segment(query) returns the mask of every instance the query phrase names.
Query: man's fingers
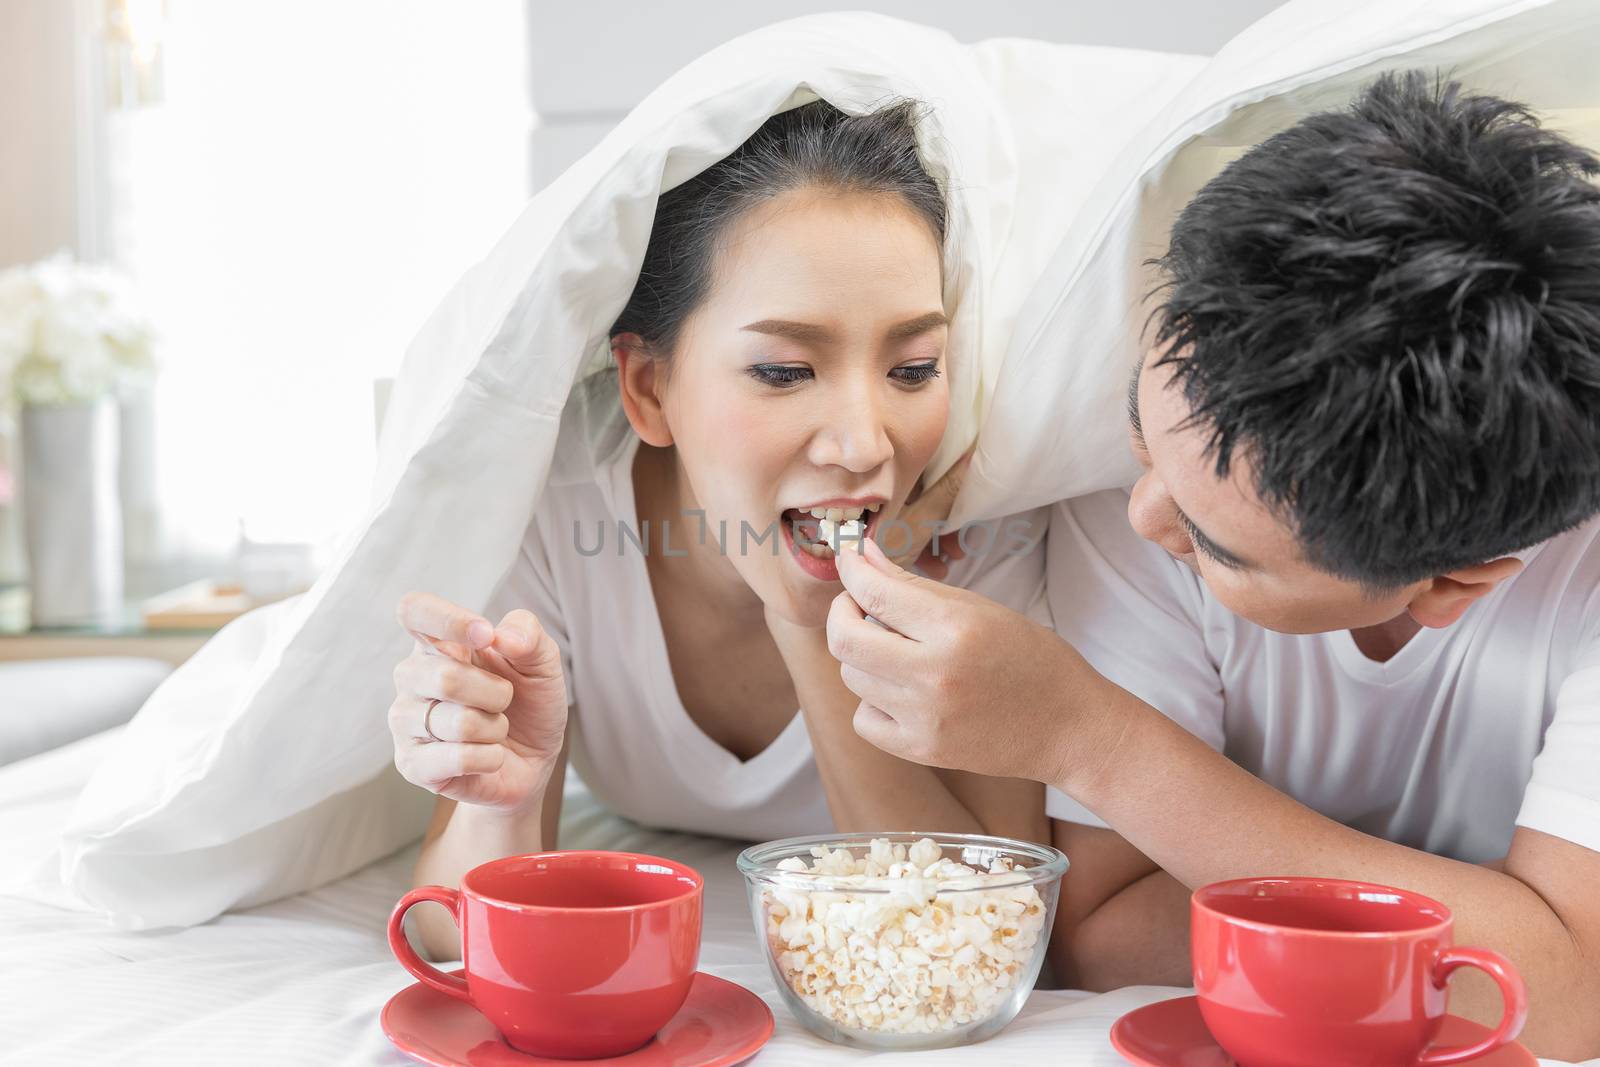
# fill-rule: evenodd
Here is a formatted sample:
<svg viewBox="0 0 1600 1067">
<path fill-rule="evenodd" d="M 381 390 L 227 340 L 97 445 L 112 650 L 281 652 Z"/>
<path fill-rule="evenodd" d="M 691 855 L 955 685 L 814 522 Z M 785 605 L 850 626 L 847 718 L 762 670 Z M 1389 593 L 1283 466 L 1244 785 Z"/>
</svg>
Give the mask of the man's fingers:
<svg viewBox="0 0 1600 1067">
<path fill-rule="evenodd" d="M 480 615 L 433 594 L 424 592 L 410 592 L 401 599 L 397 614 L 401 625 L 416 638 L 431 645 L 439 641 L 454 642 L 472 649 L 484 648 L 493 640 L 494 628 Z"/>
<path fill-rule="evenodd" d="M 915 693 L 892 680 L 846 665 L 840 665 L 840 676 L 842 683 L 856 696 L 888 714 L 895 716 L 913 712 L 917 708 L 919 697 Z"/>
<path fill-rule="evenodd" d="M 915 640 L 928 634 L 942 614 L 942 597 L 947 594 L 945 588 L 930 580 L 907 572 L 891 561 L 876 543 L 867 538 L 857 551 L 849 549 L 837 554 L 836 563 L 844 588 L 864 612 L 898 632 Z"/>
<path fill-rule="evenodd" d="M 898 755 L 901 741 L 901 733 L 899 725 L 893 718 L 881 709 L 864 700 L 858 707 L 853 718 L 853 727 L 857 735 L 877 747 L 891 754 Z"/>
<path fill-rule="evenodd" d="M 916 643 L 871 621 L 849 593 L 842 593 L 835 597 L 829 611 L 826 627 L 829 652 L 840 664 L 893 677 L 918 669 L 917 662 L 921 650 Z"/>
</svg>

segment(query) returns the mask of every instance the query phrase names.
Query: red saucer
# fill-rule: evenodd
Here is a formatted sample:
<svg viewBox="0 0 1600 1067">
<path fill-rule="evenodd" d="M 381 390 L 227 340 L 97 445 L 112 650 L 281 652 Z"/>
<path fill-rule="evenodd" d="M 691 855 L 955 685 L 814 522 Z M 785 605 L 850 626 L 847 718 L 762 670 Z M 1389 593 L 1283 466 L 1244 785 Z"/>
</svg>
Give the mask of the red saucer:
<svg viewBox="0 0 1600 1067">
<path fill-rule="evenodd" d="M 774 1015 L 759 996 L 732 982 L 699 971 L 682 1008 L 647 1045 L 620 1057 L 587 1060 L 547 1059 L 510 1048 L 493 1025 L 471 1005 L 417 982 L 389 999 L 381 1015 L 382 1028 L 396 1048 L 419 1061 L 439 1067 L 568 1067 L 578 1063 L 603 1067 L 724 1067 L 746 1060 L 766 1044 L 774 1031 Z"/>
<path fill-rule="evenodd" d="M 1123 1015 L 1111 1028 L 1111 1044 L 1127 1060 L 1138 1067 L 1236 1067 L 1235 1062 L 1214 1040 L 1205 1025 L 1195 995 L 1151 1004 Z M 1457 1016 L 1446 1016 L 1436 1044 L 1465 1045 L 1480 1041 L 1491 1032 L 1489 1028 Z M 1513 1042 L 1471 1062 L 1476 1067 L 1537 1067 L 1537 1060 L 1520 1044 Z"/>
</svg>

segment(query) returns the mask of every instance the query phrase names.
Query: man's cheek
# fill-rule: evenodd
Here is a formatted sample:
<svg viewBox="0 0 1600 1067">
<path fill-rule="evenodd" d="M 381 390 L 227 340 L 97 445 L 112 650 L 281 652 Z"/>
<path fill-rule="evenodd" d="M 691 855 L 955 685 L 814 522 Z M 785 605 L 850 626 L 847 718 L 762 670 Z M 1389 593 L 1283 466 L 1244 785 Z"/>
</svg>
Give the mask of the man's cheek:
<svg viewBox="0 0 1600 1067">
<path fill-rule="evenodd" d="M 1185 561 L 1198 574 L 1212 596 L 1225 608 L 1234 614 L 1262 625 L 1267 625 L 1261 618 L 1263 611 L 1271 615 L 1271 607 L 1248 582 L 1244 581 L 1225 568 L 1200 563 L 1196 557 L 1191 557 Z"/>
</svg>

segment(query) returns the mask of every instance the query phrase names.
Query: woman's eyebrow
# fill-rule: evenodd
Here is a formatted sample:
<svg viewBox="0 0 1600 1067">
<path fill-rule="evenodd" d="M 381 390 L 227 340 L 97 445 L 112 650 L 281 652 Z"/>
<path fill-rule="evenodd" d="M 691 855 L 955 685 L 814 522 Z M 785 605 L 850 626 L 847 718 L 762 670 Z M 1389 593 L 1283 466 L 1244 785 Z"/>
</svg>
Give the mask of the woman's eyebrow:
<svg viewBox="0 0 1600 1067">
<path fill-rule="evenodd" d="M 812 343 L 829 343 L 835 339 L 833 332 L 824 326 L 787 320 L 765 319 L 743 326 L 740 330 L 782 337 L 801 342 Z"/>
<path fill-rule="evenodd" d="M 802 343 L 825 344 L 834 342 L 837 338 L 833 331 L 822 325 L 777 319 L 765 319 L 742 326 L 741 330 L 788 338 Z M 948 318 L 943 311 L 932 311 L 897 324 L 888 330 L 886 336 L 888 340 L 895 341 L 907 339 L 948 324 Z"/>
<path fill-rule="evenodd" d="M 911 338 L 933 329 L 948 325 L 948 317 L 941 311 L 932 311 L 905 321 L 890 328 L 887 334 L 887 340 L 896 341 Z"/>
</svg>

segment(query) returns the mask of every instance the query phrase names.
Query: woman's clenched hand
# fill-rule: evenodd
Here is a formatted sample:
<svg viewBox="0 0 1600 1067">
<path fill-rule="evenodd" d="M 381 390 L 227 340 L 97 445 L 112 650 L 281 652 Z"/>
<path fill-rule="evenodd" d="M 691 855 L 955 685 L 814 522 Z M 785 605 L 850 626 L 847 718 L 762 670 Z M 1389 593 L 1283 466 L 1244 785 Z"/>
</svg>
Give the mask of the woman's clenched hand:
<svg viewBox="0 0 1600 1067">
<path fill-rule="evenodd" d="M 538 803 L 561 750 L 567 719 L 567 698 L 560 656 L 556 643 L 529 610 L 511 610 L 496 627 L 482 616 L 432 594 L 412 592 L 400 600 L 398 620 L 416 641 L 413 650 L 394 670 L 396 696 L 387 714 L 395 746 L 395 764 L 406 779 L 445 798 L 507 812 L 520 812 Z"/>
</svg>

